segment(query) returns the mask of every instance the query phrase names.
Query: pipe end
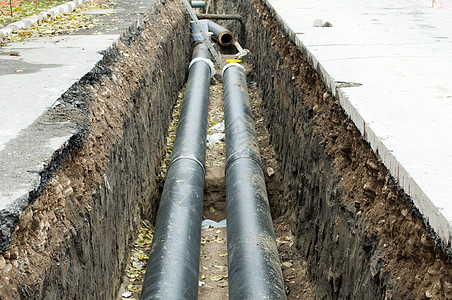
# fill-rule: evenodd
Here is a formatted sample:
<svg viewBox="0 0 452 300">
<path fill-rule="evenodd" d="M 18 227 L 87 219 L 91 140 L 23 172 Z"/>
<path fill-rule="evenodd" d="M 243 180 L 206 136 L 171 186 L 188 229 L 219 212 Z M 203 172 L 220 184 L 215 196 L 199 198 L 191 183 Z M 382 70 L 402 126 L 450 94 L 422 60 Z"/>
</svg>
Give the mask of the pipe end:
<svg viewBox="0 0 452 300">
<path fill-rule="evenodd" d="M 233 39 L 234 41 L 233 34 L 229 31 L 225 31 L 221 33 L 219 37 L 219 43 L 223 46 L 227 47 L 233 44 Z"/>
</svg>

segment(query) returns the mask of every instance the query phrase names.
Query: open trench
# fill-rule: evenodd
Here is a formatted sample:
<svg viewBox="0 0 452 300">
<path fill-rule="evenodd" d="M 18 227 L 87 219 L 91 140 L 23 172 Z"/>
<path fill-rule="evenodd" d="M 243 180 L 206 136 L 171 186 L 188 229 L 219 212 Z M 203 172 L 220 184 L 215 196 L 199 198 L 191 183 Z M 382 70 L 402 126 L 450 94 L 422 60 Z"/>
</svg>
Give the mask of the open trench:
<svg viewBox="0 0 452 300">
<path fill-rule="evenodd" d="M 198 299 L 229 299 L 228 288 L 228 274 L 226 212 L 226 186 L 225 169 L 226 165 L 225 134 L 223 103 L 223 82 L 220 69 L 216 65 L 216 75 L 211 79 L 210 86 L 206 160 L 206 168 L 203 207 L 203 225 L 201 233 L 201 246 L 199 272 L 199 284 Z M 285 286 L 288 299 L 305 299 L 314 298 L 314 290 L 312 284 L 307 276 L 307 265 L 301 261 L 294 245 L 294 241 L 285 217 L 281 215 L 274 222 L 276 240 L 278 246 L 279 257 L 285 280 Z M 262 114 L 262 92 L 253 77 L 253 66 L 248 62 L 250 58 L 244 58 L 242 65 L 246 68 L 248 89 L 263 164 L 265 171 L 265 180 L 270 199 L 275 199 L 281 197 L 281 189 L 275 175 L 279 167 L 272 148 L 266 122 Z M 144 274 L 149 257 L 143 254 L 150 250 L 150 246 L 152 242 L 152 225 L 146 222 L 140 230 L 141 234 L 135 242 L 121 288 L 116 299 L 140 298 L 143 285 Z M 175 137 L 175 132 L 180 114 L 183 89 L 179 94 L 179 99 L 173 112 L 173 120 L 170 126 L 170 133 L 167 139 L 167 145 L 166 156 L 162 164 L 162 178 L 166 174 Z M 223 53 L 222 58 L 223 64 L 227 64 L 227 60 L 237 56 Z"/>
<path fill-rule="evenodd" d="M 286 292 L 288 299 L 452 299 L 452 270 L 449 259 L 434 243 L 431 235 L 419 218 L 409 199 L 392 179 L 305 58 L 306 54 L 295 46 L 290 37 L 276 22 L 272 10 L 261 0 L 240 1 L 212 1 L 210 12 L 242 15 L 242 21 L 228 21 L 223 23 L 237 35 L 242 45 L 251 51 L 245 60 L 248 88 L 255 122 Z M 96 67 L 62 97 L 60 105 L 44 117 L 63 122 L 61 115 L 80 120 L 79 132 L 53 161 L 35 201 L 22 214 L 8 251 L 3 254 L 6 266 L 0 279 L 0 299 L 104 299 L 139 298 L 164 179 L 171 154 L 171 141 L 174 135 L 192 48 L 187 15 L 180 2 L 167 0 L 156 3 L 145 18 L 129 29 Z M 202 229 L 198 299 L 228 299 L 226 227 Z M 225 143 L 221 138 L 209 144 L 207 151 L 203 218 L 218 222 L 225 219 Z M 222 77 L 217 75 L 210 81 L 209 138 L 222 132 L 223 110 Z"/>
</svg>

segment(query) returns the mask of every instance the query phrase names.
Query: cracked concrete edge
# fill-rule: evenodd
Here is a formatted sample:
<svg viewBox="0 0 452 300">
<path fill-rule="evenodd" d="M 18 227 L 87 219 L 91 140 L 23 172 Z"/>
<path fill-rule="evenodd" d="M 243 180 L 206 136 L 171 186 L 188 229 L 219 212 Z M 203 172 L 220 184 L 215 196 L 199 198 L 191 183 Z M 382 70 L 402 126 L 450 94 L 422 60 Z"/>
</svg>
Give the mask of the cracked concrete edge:
<svg viewBox="0 0 452 300">
<path fill-rule="evenodd" d="M 147 14 L 134 21 L 103 53 L 103 57 L 97 62 L 95 66 L 58 98 L 52 106 L 28 127 L 20 131 L 18 136 L 6 144 L 4 149 L 0 151 L 0 254 L 5 253 L 9 248 L 13 233 L 16 229 L 23 211 L 36 200 L 40 197 L 57 170 L 61 167 L 64 160 L 75 148 L 82 146 L 86 142 L 91 130 L 89 104 L 95 100 L 86 87 L 100 80 L 105 76 L 113 76 L 109 68 L 110 62 L 114 60 L 118 53 L 117 43 L 130 44 L 146 24 L 148 15 L 158 13 L 158 7 L 166 0 L 157 0 L 150 9 Z"/>
<path fill-rule="evenodd" d="M 70 1 L 60 5 L 52 8 L 46 11 L 18 21 L 12 23 L 5 27 L 0 30 L 0 36 L 7 36 L 11 34 L 15 30 L 21 29 L 25 29 L 40 21 L 50 18 L 56 15 L 64 13 L 69 13 L 89 0 L 73 0 L 75 1 Z"/>
<path fill-rule="evenodd" d="M 37 119 L 32 125 L 22 130 L 16 138 L 7 143 L 6 147 L 0 153 L 0 187 L 0 254 L 7 251 L 11 241 L 12 234 L 16 228 L 23 210 L 40 196 L 56 171 L 61 165 L 65 157 L 75 148 L 82 145 L 86 140 L 90 130 L 88 105 L 86 101 L 90 96 L 80 84 L 75 84 L 61 97 L 60 101 Z M 84 96 L 85 101 L 81 100 Z"/>
<path fill-rule="evenodd" d="M 428 233 L 435 245 L 445 253 L 452 262 L 452 225 L 441 213 L 415 181 L 408 173 L 403 166 L 392 153 L 388 150 L 355 108 L 343 91 L 341 86 L 342 82 L 336 82 L 303 42 L 298 39 L 297 35 L 273 7 L 269 0 L 261 0 L 264 5 L 268 8 L 272 15 L 290 39 L 305 58 L 307 63 L 317 72 L 327 88 L 334 96 L 338 98 L 339 103 L 361 133 L 364 140 L 366 140 L 377 158 L 381 160 L 383 164 L 387 169 L 390 175 L 394 178 L 398 185 L 401 193 L 413 206 L 413 212 L 424 224 Z"/>
</svg>

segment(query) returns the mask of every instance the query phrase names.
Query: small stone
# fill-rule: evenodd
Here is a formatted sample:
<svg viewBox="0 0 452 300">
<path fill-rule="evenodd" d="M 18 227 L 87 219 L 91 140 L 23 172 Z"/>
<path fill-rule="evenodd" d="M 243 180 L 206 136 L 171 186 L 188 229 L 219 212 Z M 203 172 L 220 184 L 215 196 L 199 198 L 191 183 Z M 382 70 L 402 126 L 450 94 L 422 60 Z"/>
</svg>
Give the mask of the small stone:
<svg viewBox="0 0 452 300">
<path fill-rule="evenodd" d="M 13 267 L 11 263 L 10 263 L 6 264 L 6 265 L 3 271 L 6 273 L 12 270 Z"/>
<path fill-rule="evenodd" d="M 368 183 L 367 181 L 363 187 L 364 190 L 366 191 L 375 192 L 375 188 L 373 184 L 372 183 L 368 181 Z"/>
<path fill-rule="evenodd" d="M 73 192 L 73 191 L 72 187 L 70 187 L 66 188 L 63 192 L 63 196 L 66 197 L 70 196 Z"/>
<path fill-rule="evenodd" d="M 421 244 L 426 247 L 430 247 L 431 245 L 431 243 L 427 235 L 428 234 L 423 233 L 425 234 L 422 234 L 421 239 Z"/>
<path fill-rule="evenodd" d="M 421 284 L 423 279 L 421 277 L 418 273 L 415 277 L 415 284 L 419 285 L 420 284 Z"/>
<path fill-rule="evenodd" d="M 123 298 L 128 298 L 132 296 L 132 293 L 129 291 L 125 292 L 121 295 Z"/>
<path fill-rule="evenodd" d="M 267 169 L 267 173 L 269 177 L 272 177 L 275 173 L 273 169 L 274 168 L 268 167 Z"/>
<path fill-rule="evenodd" d="M 374 170 L 377 170 L 378 168 L 378 166 L 373 162 L 369 160 L 368 162 L 367 160 L 367 166 Z"/>
<path fill-rule="evenodd" d="M 287 268 L 289 268 L 293 266 L 294 265 L 290 262 L 283 262 L 282 265 L 283 266 Z"/>
<path fill-rule="evenodd" d="M 59 193 L 63 190 L 63 186 L 60 184 L 58 184 L 55 188 L 55 193 Z"/>
<path fill-rule="evenodd" d="M 325 21 L 322 26 L 323 27 L 332 27 L 333 26 L 329 21 Z"/>
<path fill-rule="evenodd" d="M 4 258 L 11 259 L 15 259 L 17 258 L 17 254 L 16 252 L 12 252 L 11 250 L 7 252 L 6 252 L 4 256 L 6 257 Z"/>
<path fill-rule="evenodd" d="M 3 270 L 6 266 L 6 262 L 5 258 L 1 255 L 0 256 L 0 270 Z"/>
<path fill-rule="evenodd" d="M 322 97 L 324 101 L 329 101 L 332 97 L 329 93 L 325 92 L 323 95 L 323 97 Z"/>
<path fill-rule="evenodd" d="M 323 25 L 323 21 L 320 19 L 315 19 L 313 22 L 313 27 L 322 27 Z"/>
<path fill-rule="evenodd" d="M 427 272 L 431 275 L 439 275 L 441 273 L 439 269 L 438 267 L 437 269 L 437 267 L 435 264 L 430 267 L 429 268 Z"/>
<path fill-rule="evenodd" d="M 432 298 L 436 299 L 443 298 L 439 296 L 442 292 L 442 286 L 440 281 L 438 280 L 431 284 L 429 288 L 427 288 L 426 295 L 427 297 L 427 294 Z"/>
</svg>

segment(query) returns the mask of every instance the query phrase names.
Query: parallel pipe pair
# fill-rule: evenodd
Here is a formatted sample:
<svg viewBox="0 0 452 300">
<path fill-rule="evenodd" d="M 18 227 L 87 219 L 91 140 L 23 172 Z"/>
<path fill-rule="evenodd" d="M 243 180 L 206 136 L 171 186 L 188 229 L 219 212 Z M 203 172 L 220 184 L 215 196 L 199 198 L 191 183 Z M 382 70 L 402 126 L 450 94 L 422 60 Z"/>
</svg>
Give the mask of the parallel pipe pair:
<svg viewBox="0 0 452 300">
<path fill-rule="evenodd" d="M 213 67 L 206 44 L 200 44 L 195 47 L 174 146 L 158 213 L 154 237 L 143 286 L 141 299 L 197 299 L 198 289 L 200 242 L 207 128 L 207 114 L 209 95 L 209 81 Z M 224 87 L 227 167 L 226 165 L 227 200 L 229 294 L 231 299 L 285 299 L 284 287 L 266 191 L 260 155 L 246 87 L 245 73 L 242 66 L 230 64 L 223 69 Z"/>
</svg>

